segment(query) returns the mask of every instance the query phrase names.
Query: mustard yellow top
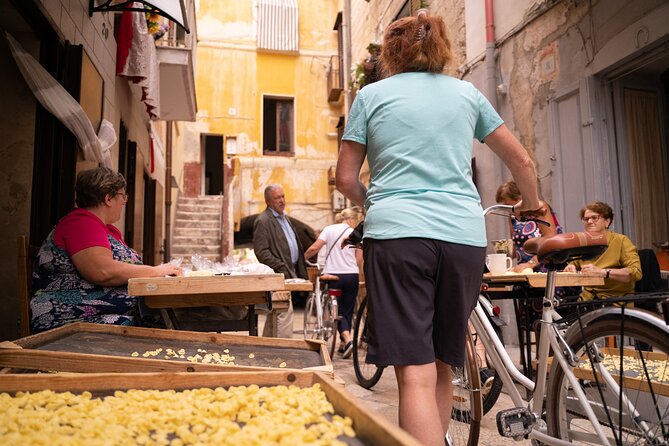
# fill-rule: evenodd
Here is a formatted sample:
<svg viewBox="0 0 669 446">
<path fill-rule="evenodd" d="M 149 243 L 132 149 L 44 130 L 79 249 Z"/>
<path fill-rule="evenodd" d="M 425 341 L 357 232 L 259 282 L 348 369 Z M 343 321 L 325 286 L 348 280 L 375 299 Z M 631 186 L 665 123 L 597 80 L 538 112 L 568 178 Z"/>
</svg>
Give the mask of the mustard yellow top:
<svg viewBox="0 0 669 446">
<path fill-rule="evenodd" d="M 584 300 L 590 300 L 595 297 L 602 298 L 625 295 L 634 291 L 635 282 L 641 279 L 642 275 L 640 260 L 638 254 L 637 249 L 630 239 L 624 235 L 612 231 L 608 231 L 607 236 L 608 247 L 604 253 L 594 260 L 582 261 L 584 260 L 578 260 L 571 262 L 580 272 L 582 265 L 589 264 L 593 264 L 597 267 L 604 269 L 613 269 L 628 268 L 630 272 L 630 282 L 622 282 L 611 279 L 605 279 L 604 286 L 584 287 L 581 295 Z"/>
</svg>

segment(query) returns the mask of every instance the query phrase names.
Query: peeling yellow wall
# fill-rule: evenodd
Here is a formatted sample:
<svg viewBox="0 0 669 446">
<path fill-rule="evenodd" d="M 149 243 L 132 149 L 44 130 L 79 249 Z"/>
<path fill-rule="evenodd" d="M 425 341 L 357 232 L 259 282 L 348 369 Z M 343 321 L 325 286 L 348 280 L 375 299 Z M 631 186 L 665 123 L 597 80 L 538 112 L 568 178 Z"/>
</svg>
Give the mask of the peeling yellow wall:
<svg viewBox="0 0 669 446">
<path fill-rule="evenodd" d="M 299 0 L 299 52 L 295 54 L 262 52 L 256 51 L 256 12 L 253 0 L 226 2 L 216 0 L 201 0 L 197 11 L 198 37 L 196 76 L 196 90 L 199 111 L 196 124 L 188 124 L 183 139 L 184 161 L 197 162 L 200 156 L 200 133 L 220 134 L 238 138 L 236 155 L 226 154 L 226 164 L 231 165 L 231 157 L 238 158 L 239 174 L 233 182 L 233 214 L 238 218 L 260 212 L 265 208 L 263 192 L 265 186 L 272 183 L 283 184 L 287 197 L 287 212 L 317 229 L 332 223 L 331 188 L 327 182 L 327 169 L 336 163 L 338 149 L 336 134 L 337 119 L 344 113 L 342 104 L 328 104 L 327 73 L 330 57 L 337 54 L 337 35 L 333 28 L 338 10 L 338 1 Z M 263 95 L 294 97 L 294 156 L 267 156 L 262 154 L 262 113 Z"/>
</svg>

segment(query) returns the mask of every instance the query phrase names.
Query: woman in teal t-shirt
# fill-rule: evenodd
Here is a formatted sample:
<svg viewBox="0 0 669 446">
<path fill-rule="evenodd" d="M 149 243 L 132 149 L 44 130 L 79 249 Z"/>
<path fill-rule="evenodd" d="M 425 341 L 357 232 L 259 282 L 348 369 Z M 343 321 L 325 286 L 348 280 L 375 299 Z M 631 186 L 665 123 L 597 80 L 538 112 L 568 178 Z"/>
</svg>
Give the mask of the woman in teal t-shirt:
<svg viewBox="0 0 669 446">
<path fill-rule="evenodd" d="M 483 273 L 486 242 L 485 227 L 479 195 L 472 180 L 471 162 L 473 138 L 485 143 L 506 163 L 525 199 L 517 205 L 517 212 L 529 215 L 542 214 L 544 205 L 538 198 L 536 171 L 528 153 L 511 133 L 485 97 L 471 84 L 443 74 L 443 69 L 452 58 L 444 21 L 421 10 L 417 17 L 407 17 L 392 23 L 386 31 L 380 61 L 387 78 L 362 88 L 352 105 L 337 164 L 337 188 L 355 204 L 364 204 L 367 210 L 364 231 L 364 269 L 369 299 L 368 362 L 381 366 L 394 365 L 400 394 L 399 425 L 425 444 L 443 444 L 452 405 L 450 365 L 461 366 L 463 362 L 467 320 L 475 305 Z M 366 157 L 371 175 L 368 188 L 359 181 L 359 172 Z"/>
</svg>

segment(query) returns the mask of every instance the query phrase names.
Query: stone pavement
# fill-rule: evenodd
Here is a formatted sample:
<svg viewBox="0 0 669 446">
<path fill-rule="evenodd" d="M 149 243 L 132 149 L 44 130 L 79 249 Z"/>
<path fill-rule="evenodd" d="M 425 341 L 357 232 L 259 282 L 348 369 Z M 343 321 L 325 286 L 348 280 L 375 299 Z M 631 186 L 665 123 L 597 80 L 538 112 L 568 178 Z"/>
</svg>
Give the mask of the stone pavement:
<svg viewBox="0 0 669 446">
<path fill-rule="evenodd" d="M 342 385 L 352 395 L 357 398 L 361 406 L 367 407 L 373 412 L 385 418 L 393 424 L 398 425 L 398 391 L 393 368 L 386 368 L 379 382 L 370 390 L 365 389 L 358 384 L 353 367 L 352 359 L 343 359 L 340 354 L 336 353 L 332 361 L 335 373 L 335 380 Z M 483 446 L 510 445 L 524 446 L 532 443 L 528 440 L 516 441 L 499 436 L 496 425 L 496 412 L 504 408 L 510 408 L 514 405 L 508 396 L 503 391 L 495 406 L 482 420 L 479 444 Z M 303 309 L 295 308 L 294 328 L 295 338 L 302 338 Z M 518 363 L 518 349 L 513 347 L 507 348 Z M 259 321 L 259 331 L 261 332 L 264 321 L 264 317 L 260 314 Z"/>
</svg>

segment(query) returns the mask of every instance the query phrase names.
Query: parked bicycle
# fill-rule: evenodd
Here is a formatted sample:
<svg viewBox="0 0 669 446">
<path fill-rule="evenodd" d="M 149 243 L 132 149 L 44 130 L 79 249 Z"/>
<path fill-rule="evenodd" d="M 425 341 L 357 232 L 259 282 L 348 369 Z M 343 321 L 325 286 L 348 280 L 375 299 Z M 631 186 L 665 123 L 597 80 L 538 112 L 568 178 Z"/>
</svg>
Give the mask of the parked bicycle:
<svg viewBox="0 0 669 446">
<path fill-rule="evenodd" d="M 366 297 L 360 302 L 354 322 L 353 335 L 353 364 L 356 377 L 359 383 L 363 388 L 370 389 L 379 381 L 383 373 L 385 367 L 379 367 L 373 364 L 369 364 L 365 362 L 367 353 L 368 337 L 369 336 L 367 323 L 368 305 L 368 298 Z"/>
<path fill-rule="evenodd" d="M 330 275 L 322 275 L 320 267 L 316 264 L 307 261 L 307 265 L 318 268 L 318 273 L 315 279 L 314 290 L 310 293 L 305 305 L 304 318 L 304 339 L 317 339 L 325 341 L 327 350 L 332 358 L 335 352 L 336 344 L 338 336 L 337 328 L 338 322 L 338 310 L 337 297 L 341 295 L 341 291 L 333 288 L 329 288 L 329 282 L 339 280 L 338 276 Z"/>
<path fill-rule="evenodd" d="M 533 239 L 525 244 L 526 250 L 533 251 L 548 269 L 538 346 L 537 367 L 534 382 L 516 368 L 479 303 L 469 319 L 478 340 L 483 343 L 489 361 L 501 378 L 505 389 L 516 407 L 497 412 L 497 424 L 500 435 L 517 439 L 528 438 L 549 445 L 586 444 L 609 445 L 629 445 L 634 444 L 669 445 L 669 330 L 665 322 L 652 313 L 626 306 L 636 298 L 632 297 L 587 303 L 572 304 L 574 316 L 570 318 L 562 317 L 555 309 L 559 304 L 554 295 L 557 265 L 574 259 L 595 257 L 606 249 L 606 240 L 583 233 L 565 233 L 551 237 Z M 454 408 L 449 434 L 452 444 L 477 444 L 482 411 L 482 405 L 477 373 L 472 376 L 470 367 L 470 382 L 465 372 L 459 381 L 454 380 Z M 485 210 L 486 215 L 496 211 L 511 216 L 512 206 L 497 205 Z M 467 363 L 476 363 L 475 350 L 469 347 Z M 666 299 L 667 294 L 655 293 L 641 299 Z M 529 397 L 525 401 L 515 383 L 527 389 Z"/>
</svg>

